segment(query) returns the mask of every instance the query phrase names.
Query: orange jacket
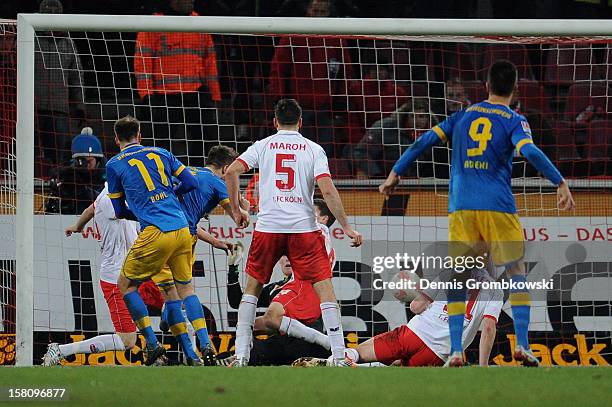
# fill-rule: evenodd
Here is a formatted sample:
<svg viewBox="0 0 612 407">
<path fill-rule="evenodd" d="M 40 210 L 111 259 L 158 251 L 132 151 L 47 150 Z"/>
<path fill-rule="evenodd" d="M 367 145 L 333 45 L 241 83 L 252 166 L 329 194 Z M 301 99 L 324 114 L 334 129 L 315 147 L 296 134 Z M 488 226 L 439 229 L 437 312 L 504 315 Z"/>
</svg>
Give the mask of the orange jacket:
<svg viewBox="0 0 612 407">
<path fill-rule="evenodd" d="M 259 173 L 255 173 L 249 182 L 245 190 L 245 198 L 250 204 L 250 211 L 255 214 L 258 213 L 259 195 L 259 190 L 258 186 L 259 178 Z"/>
<path fill-rule="evenodd" d="M 213 100 L 217 101 L 221 100 L 221 95 L 216 60 L 216 56 L 212 36 L 208 34 L 185 32 L 141 32 L 137 34 L 134 67 L 138 91 L 141 97 L 155 93 L 173 93 L 197 91 L 200 86 L 206 84 Z M 199 15 L 193 11 L 192 16 Z M 162 15 L 160 12 L 154 15 Z"/>
</svg>

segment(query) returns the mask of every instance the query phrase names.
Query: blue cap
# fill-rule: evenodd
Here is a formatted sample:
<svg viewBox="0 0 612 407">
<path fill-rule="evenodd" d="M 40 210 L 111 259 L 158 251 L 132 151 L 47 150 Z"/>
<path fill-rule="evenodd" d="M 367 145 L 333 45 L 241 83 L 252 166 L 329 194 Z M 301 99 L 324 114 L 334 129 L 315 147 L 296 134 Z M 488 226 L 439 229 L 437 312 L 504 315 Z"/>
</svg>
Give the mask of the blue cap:
<svg viewBox="0 0 612 407">
<path fill-rule="evenodd" d="M 104 157 L 101 143 L 99 139 L 94 135 L 91 127 L 86 127 L 81 130 L 81 134 L 73 138 L 71 147 L 72 153 L 72 158 L 85 157 Z"/>
</svg>

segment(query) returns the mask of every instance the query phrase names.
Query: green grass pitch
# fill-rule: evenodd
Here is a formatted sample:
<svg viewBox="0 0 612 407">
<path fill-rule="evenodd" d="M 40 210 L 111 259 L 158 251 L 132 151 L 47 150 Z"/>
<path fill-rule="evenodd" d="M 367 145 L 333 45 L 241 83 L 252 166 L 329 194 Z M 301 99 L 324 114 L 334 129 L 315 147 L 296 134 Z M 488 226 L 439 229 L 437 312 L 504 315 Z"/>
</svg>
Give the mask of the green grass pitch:
<svg viewBox="0 0 612 407">
<path fill-rule="evenodd" d="M 231 407 L 236 406 L 296 406 L 407 407 L 432 405 L 456 407 L 481 405 L 502 406 L 612 406 L 612 368 L 481 368 L 473 367 L 458 369 L 428 368 L 324 368 L 260 367 L 246 369 L 170 367 L 156 368 L 134 367 L 96 367 L 16 368 L 0 368 L 0 387 L 66 387 L 70 400 L 59 402 L 0 402 L 4 405 L 45 406 L 57 405 L 94 406 L 185 406 L 190 405 Z"/>
</svg>

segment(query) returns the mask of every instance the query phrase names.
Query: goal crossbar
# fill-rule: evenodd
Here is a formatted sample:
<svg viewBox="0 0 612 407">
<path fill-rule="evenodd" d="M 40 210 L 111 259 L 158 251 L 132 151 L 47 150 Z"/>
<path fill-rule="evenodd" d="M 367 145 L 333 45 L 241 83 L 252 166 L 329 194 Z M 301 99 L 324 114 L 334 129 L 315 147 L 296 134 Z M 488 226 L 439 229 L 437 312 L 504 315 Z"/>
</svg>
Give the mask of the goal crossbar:
<svg viewBox="0 0 612 407">
<path fill-rule="evenodd" d="M 16 295 L 17 299 L 16 328 L 16 365 L 29 366 L 33 363 L 33 276 L 34 232 L 33 224 L 34 200 L 34 45 L 36 30 L 74 31 L 112 31 L 116 32 L 129 31 L 199 32 L 245 34 L 301 34 L 324 35 L 379 36 L 475 36 L 481 39 L 497 36 L 512 36 L 516 37 L 541 36 L 563 37 L 582 36 L 612 41 L 612 24 L 607 20 L 520 20 L 414 19 L 290 18 L 144 16 L 19 14 L 17 21 L 17 191 L 16 231 Z"/>
<path fill-rule="evenodd" d="M 163 27 L 160 23 L 159 16 L 97 15 L 66 14 L 60 15 L 38 14 L 20 14 L 18 20 L 39 30 L 110 31 L 158 31 L 162 29 L 169 32 L 196 32 L 250 34 L 313 34 L 374 36 L 379 35 L 425 35 L 506 36 L 612 36 L 612 28 L 609 20 L 551 20 L 525 19 L 521 20 L 503 19 L 395 19 L 369 18 L 315 18 L 293 17 L 256 17 L 164 16 Z"/>
</svg>

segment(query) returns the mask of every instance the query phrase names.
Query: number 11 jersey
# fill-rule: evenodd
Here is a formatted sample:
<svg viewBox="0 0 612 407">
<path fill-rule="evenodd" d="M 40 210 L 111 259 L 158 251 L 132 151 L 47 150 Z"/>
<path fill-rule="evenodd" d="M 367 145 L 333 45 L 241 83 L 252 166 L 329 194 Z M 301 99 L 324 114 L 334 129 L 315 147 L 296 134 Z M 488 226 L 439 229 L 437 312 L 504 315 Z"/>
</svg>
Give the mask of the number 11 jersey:
<svg viewBox="0 0 612 407">
<path fill-rule="evenodd" d="M 171 153 L 163 148 L 153 147 L 146 147 L 136 144 L 126 147 L 118 154 L 109 160 L 106 166 L 109 197 L 114 199 L 124 197 L 130 209 L 137 218 L 141 226 L 141 230 L 148 226 L 154 226 L 163 232 L 178 230 L 188 226 L 187 221 L 172 185 L 172 176 L 177 177 L 186 167 Z"/>
<path fill-rule="evenodd" d="M 327 157 L 322 147 L 295 131 L 280 130 L 275 134 L 264 139 L 256 142 L 245 151 L 237 160 L 243 164 L 246 170 L 253 168 L 259 168 L 259 211 L 255 228 L 256 231 L 272 233 L 299 233 L 310 232 L 319 230 L 314 213 L 313 198 L 316 180 L 325 177 L 330 177 Z"/>
<path fill-rule="evenodd" d="M 518 153 L 523 145 L 533 142 L 529 125 L 525 117 L 515 112 L 505 105 L 489 103 L 485 101 L 468 107 L 454 114 L 433 129 L 441 139 L 450 141 L 452 146 L 451 171 L 449 190 L 449 213 L 461 210 L 488 210 L 509 213 L 516 213 L 516 207 L 511 187 L 512 161 L 515 149 Z"/>
</svg>

